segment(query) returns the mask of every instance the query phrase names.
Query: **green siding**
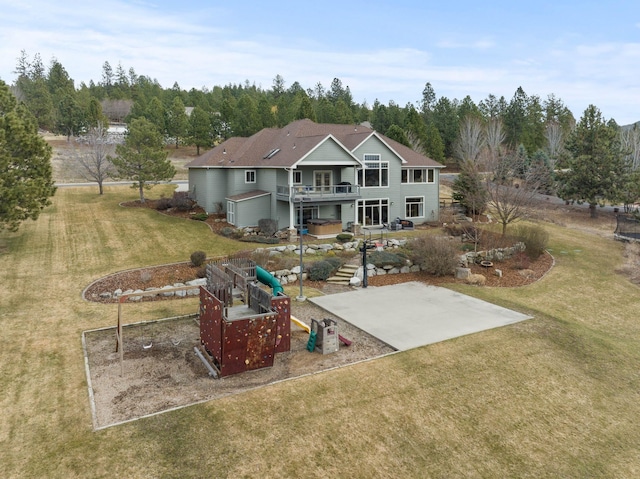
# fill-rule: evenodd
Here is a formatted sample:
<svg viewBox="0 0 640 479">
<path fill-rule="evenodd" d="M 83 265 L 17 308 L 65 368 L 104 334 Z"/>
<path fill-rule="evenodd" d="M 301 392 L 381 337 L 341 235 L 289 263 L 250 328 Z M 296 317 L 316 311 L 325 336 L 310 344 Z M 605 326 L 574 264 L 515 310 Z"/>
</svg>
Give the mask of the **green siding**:
<svg viewBox="0 0 640 479">
<path fill-rule="evenodd" d="M 334 140 L 330 139 L 325 141 L 309 154 L 304 160 L 300 162 L 299 166 L 304 166 L 305 163 L 325 163 L 328 165 L 333 165 L 345 162 L 351 164 L 356 162 L 349 153 L 342 148 Z"/>
<path fill-rule="evenodd" d="M 227 184 L 226 179 L 228 170 L 218 169 L 189 169 L 189 181 L 191 197 L 208 213 L 214 213 L 218 212 L 221 203 L 224 211 L 225 207 L 225 198 L 227 195 Z"/>
<path fill-rule="evenodd" d="M 363 160 L 365 154 L 381 154 L 381 161 L 389 162 L 389 187 L 372 187 L 360 189 L 362 199 L 389 199 L 389 221 L 397 217 L 405 218 L 405 197 L 424 196 L 425 200 L 424 204 L 425 218 L 413 218 L 414 223 L 437 220 L 439 215 L 439 169 L 435 169 L 434 174 L 435 183 L 429 184 L 401 184 L 402 161 L 397 155 L 376 137 L 371 137 L 354 152 L 356 157 Z"/>
<path fill-rule="evenodd" d="M 237 227 L 257 226 L 260 219 L 271 218 L 271 195 L 269 195 L 236 202 L 236 211 L 235 222 Z"/>
</svg>

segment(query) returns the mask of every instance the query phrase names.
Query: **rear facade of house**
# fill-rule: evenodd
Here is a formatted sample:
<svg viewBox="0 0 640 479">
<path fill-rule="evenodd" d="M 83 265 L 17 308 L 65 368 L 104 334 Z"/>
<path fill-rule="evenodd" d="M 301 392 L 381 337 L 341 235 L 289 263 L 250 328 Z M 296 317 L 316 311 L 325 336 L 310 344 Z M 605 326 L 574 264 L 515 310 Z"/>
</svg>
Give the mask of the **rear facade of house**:
<svg viewBox="0 0 640 479">
<path fill-rule="evenodd" d="M 301 216 L 303 225 L 331 223 L 341 230 L 349 230 L 355 225 L 376 227 L 388 224 L 399 218 L 418 224 L 439 219 L 439 172 L 444 166 L 364 126 L 320 124 L 307 120 L 299 120 L 279 129 L 265 129 L 248 138 L 230 138 L 188 164 L 190 196 L 209 213 L 225 213 L 228 222 L 237 227 L 256 226 L 261 219 L 276 219 L 279 228 L 292 230 L 298 227 Z"/>
</svg>

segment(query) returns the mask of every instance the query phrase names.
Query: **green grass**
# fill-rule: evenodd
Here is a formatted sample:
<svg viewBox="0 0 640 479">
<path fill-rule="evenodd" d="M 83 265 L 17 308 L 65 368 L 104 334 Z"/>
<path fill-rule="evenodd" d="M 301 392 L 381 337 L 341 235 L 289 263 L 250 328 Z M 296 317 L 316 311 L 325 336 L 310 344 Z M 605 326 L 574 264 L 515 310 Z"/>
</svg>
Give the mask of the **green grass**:
<svg viewBox="0 0 640 479">
<path fill-rule="evenodd" d="M 136 197 L 133 189 L 112 187 L 100 198 L 92 188 L 59 189 L 50 207 L 37 222 L 25 223 L 17 233 L 0 233 L 0 325 L 4 345 L 0 350 L 0 477 L 394 477 L 639 477 L 640 357 L 640 290 L 615 273 L 621 261 L 621 245 L 611 240 L 547 224 L 557 265 L 542 281 L 528 287 L 508 289 L 455 285 L 456 290 L 535 316 L 532 320 L 364 363 L 271 386 L 93 433 L 80 340 L 81 331 L 115 324 L 115 306 L 85 303 L 79 294 L 94 278 L 133 267 L 188 260 L 192 250 L 204 250 L 209 256 L 231 253 L 246 246 L 214 235 L 202 223 L 166 217 L 149 210 L 120 208 L 119 203 Z M 171 314 L 171 307 L 146 304 L 126 314 Z"/>
</svg>

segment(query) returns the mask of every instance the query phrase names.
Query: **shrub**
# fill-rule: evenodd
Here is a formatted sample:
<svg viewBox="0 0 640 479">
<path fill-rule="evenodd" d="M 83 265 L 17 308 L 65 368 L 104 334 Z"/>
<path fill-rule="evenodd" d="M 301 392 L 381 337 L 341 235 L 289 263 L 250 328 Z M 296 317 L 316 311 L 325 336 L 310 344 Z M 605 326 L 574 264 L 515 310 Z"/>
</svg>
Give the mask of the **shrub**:
<svg viewBox="0 0 640 479">
<path fill-rule="evenodd" d="M 514 255 L 514 266 L 515 268 L 520 270 L 529 269 L 531 260 L 528 255 L 524 252 L 521 251 Z"/>
<path fill-rule="evenodd" d="M 206 253 L 202 251 L 193 251 L 195 252 L 191 253 L 190 259 L 193 266 L 198 267 L 202 266 L 206 260 Z"/>
<path fill-rule="evenodd" d="M 413 255 L 413 262 L 418 265 L 424 270 L 436 276 L 445 276 L 453 273 L 458 263 L 458 258 L 459 254 L 455 242 L 446 238 L 430 236 L 425 236 L 414 239 L 409 245 Z"/>
<path fill-rule="evenodd" d="M 336 241 L 342 243 L 352 241 L 354 235 L 350 233 L 341 233 L 336 236 Z"/>
<path fill-rule="evenodd" d="M 224 227 L 220 230 L 220 234 L 225 237 L 229 237 L 233 236 L 235 229 L 231 227 Z"/>
<path fill-rule="evenodd" d="M 206 213 L 197 213 L 190 216 L 191 219 L 199 221 L 206 221 L 208 217 L 208 214 Z"/>
<path fill-rule="evenodd" d="M 182 191 L 180 192 L 175 192 L 171 201 L 171 206 L 181 211 L 187 211 L 191 210 L 195 203 L 194 201 L 190 199 L 187 191 Z"/>
<path fill-rule="evenodd" d="M 152 278 L 152 274 L 148 271 L 143 271 L 141 274 L 140 278 L 143 283 L 148 283 Z"/>
<path fill-rule="evenodd" d="M 548 245 L 549 235 L 547 231 L 542 227 L 538 225 L 522 225 L 517 225 L 514 235 L 517 239 L 525 244 L 526 249 L 525 251 L 528 257 L 532 260 L 536 260 L 544 251 Z"/>
<path fill-rule="evenodd" d="M 250 242 L 266 244 L 279 244 L 279 239 L 274 237 L 270 237 L 254 235 L 248 236 L 243 236 L 237 239 L 244 242 Z"/>
<path fill-rule="evenodd" d="M 334 255 L 335 256 L 328 256 L 323 260 L 331 264 L 336 270 L 338 269 L 344 264 L 342 260 Z"/>
<path fill-rule="evenodd" d="M 447 225 L 443 227 L 445 233 L 451 236 L 456 237 L 462 236 L 463 232 L 464 234 L 464 229 L 462 225 L 458 223 L 447 223 Z"/>
<path fill-rule="evenodd" d="M 402 255 L 401 255 L 387 251 L 375 251 L 367 255 L 367 262 L 375 265 L 376 267 L 381 268 L 385 266 L 402 267 L 406 262 L 406 258 Z"/>
<path fill-rule="evenodd" d="M 276 220 L 267 218 L 265 219 L 260 219 L 258 222 L 258 226 L 260 230 L 264 235 L 269 237 L 274 235 L 278 229 L 278 224 Z"/>
<path fill-rule="evenodd" d="M 172 203 L 171 199 L 164 197 L 162 197 L 156 201 L 155 206 L 156 210 L 161 211 L 167 210 L 171 207 Z"/>
<path fill-rule="evenodd" d="M 333 272 L 337 269 L 329 262 L 325 260 L 321 260 L 313 263 L 309 268 L 309 279 L 313 281 L 324 281 L 330 277 Z"/>
<path fill-rule="evenodd" d="M 206 278 L 206 266 L 201 266 L 197 269 L 196 274 L 196 276 L 199 278 Z"/>
</svg>

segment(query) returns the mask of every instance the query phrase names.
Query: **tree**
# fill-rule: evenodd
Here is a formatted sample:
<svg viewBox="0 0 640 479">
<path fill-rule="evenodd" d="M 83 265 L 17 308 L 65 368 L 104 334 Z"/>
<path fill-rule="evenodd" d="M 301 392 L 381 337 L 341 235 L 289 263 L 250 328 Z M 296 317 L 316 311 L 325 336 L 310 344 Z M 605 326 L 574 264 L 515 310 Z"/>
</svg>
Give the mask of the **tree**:
<svg viewBox="0 0 640 479">
<path fill-rule="evenodd" d="M 38 135 L 37 124 L 34 118 L 22 104 L 19 105 L 6 84 L 0 79 L 0 230 L 5 229 L 16 231 L 21 223 L 27 219 L 36 220 L 43 208 L 50 205 L 50 197 L 54 195 L 56 189 L 53 183 L 50 159 L 52 154 L 50 146 Z"/>
<path fill-rule="evenodd" d="M 459 131 L 459 136 L 455 146 L 456 157 L 462 162 L 477 162 L 485 142 L 481 120 L 476 116 L 472 114 L 465 117 L 461 123 Z"/>
<path fill-rule="evenodd" d="M 502 153 L 501 149 L 506 136 L 503 128 L 502 121 L 496 117 L 491 117 L 487 122 L 485 128 L 485 143 L 489 151 L 489 156 L 491 161 L 495 161 Z"/>
<path fill-rule="evenodd" d="M 86 123 L 85 119 L 85 115 L 82 109 L 72 95 L 69 94 L 62 97 L 57 106 L 55 128 L 56 132 L 67 136 L 67 141 L 69 141 L 71 136 L 79 134 L 84 128 Z"/>
<path fill-rule="evenodd" d="M 412 146 L 407 137 L 403 129 L 396 124 L 390 126 L 388 130 L 385 132 L 385 136 L 398 142 L 406 146 L 411 148 Z"/>
<path fill-rule="evenodd" d="M 478 162 L 465 160 L 461 164 L 460 173 L 456 178 L 452 186 L 452 198 L 465 208 L 467 214 L 473 216 L 482 214 L 486 209 L 488 201 L 488 195 L 483 178 Z"/>
<path fill-rule="evenodd" d="M 85 179 L 97 182 L 99 189 L 99 194 L 103 196 L 103 182 L 109 177 L 113 176 L 115 173 L 113 165 L 111 161 L 111 154 L 114 148 L 108 141 L 108 129 L 101 121 L 94 127 L 90 127 L 86 136 L 88 150 L 82 153 L 76 152 L 76 158 L 80 172 Z"/>
<path fill-rule="evenodd" d="M 212 143 L 211 127 L 211 120 L 207 112 L 196 105 L 192 111 L 189 120 L 189 135 L 191 143 L 195 145 L 197 149 L 197 155 L 200 155 L 200 147 L 210 147 Z"/>
<path fill-rule="evenodd" d="M 133 119 L 128 126 L 128 130 L 124 144 L 115 146 L 117 156 L 111 159 L 117 173 L 118 177 L 134 180 L 132 187 L 139 189 L 140 202 L 145 203 L 144 189 L 149 189 L 152 185 L 162 181 L 170 181 L 176 173 L 175 169 L 167 157 L 167 153 L 164 149 L 163 137 L 151 122 L 143 118 Z"/>
<path fill-rule="evenodd" d="M 625 180 L 624 173 L 627 169 L 625 154 L 621 147 L 619 131 L 615 124 L 605 122 L 598 108 L 593 105 L 589 105 L 567 141 L 565 147 L 569 154 L 566 169 L 557 176 L 560 184 L 559 194 L 561 198 L 589 204 L 590 217 L 597 217 L 596 206 L 603 205 L 606 200 L 613 200 L 618 196 Z"/>
<path fill-rule="evenodd" d="M 180 139 L 187 136 L 189 127 L 189 118 L 186 112 L 184 104 L 180 98 L 177 95 L 173 100 L 167 116 L 167 135 L 175 140 L 175 148 L 177 149 L 179 146 Z"/>
<path fill-rule="evenodd" d="M 489 206 L 497 217 L 502 226 L 502 235 L 505 235 L 509 224 L 519 221 L 527 216 L 537 194 L 548 178 L 548 170 L 539 166 L 538 163 L 531 163 L 526 155 L 526 151 L 522 146 L 515 153 L 501 157 L 489 162 L 485 179 L 485 186 L 487 193 Z"/>
</svg>

